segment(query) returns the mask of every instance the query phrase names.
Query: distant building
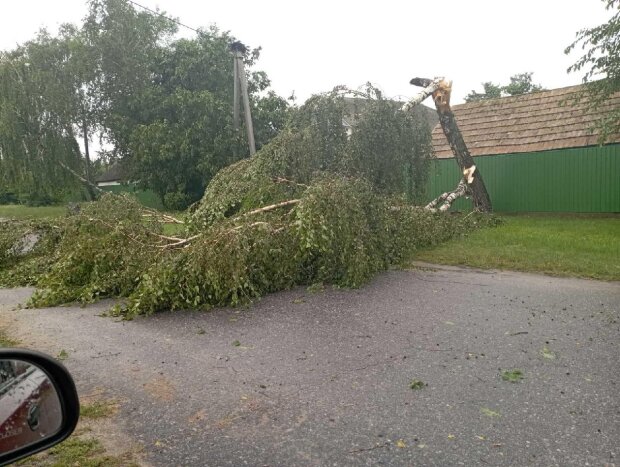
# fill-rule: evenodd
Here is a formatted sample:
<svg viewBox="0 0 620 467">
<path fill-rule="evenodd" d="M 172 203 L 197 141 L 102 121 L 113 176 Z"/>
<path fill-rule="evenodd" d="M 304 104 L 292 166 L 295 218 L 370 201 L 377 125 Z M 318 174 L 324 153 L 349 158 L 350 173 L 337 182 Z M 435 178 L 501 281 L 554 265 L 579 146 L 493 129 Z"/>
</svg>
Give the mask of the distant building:
<svg viewBox="0 0 620 467">
<path fill-rule="evenodd" d="M 124 169 L 121 164 L 115 163 L 109 167 L 107 171 L 95 178 L 96 185 L 100 187 L 121 185 L 122 183 L 127 182 L 126 175 Z"/>
<path fill-rule="evenodd" d="M 348 132 L 346 133 L 350 135 L 359 115 L 368 101 L 367 99 L 345 97 L 346 111 L 346 115 L 343 119 L 343 125 Z M 438 116 L 436 110 L 421 104 L 412 108 L 411 111 L 416 119 L 421 119 L 426 120 L 431 130 L 438 122 Z M 398 101 L 392 100 L 390 102 L 394 107 L 395 109 L 399 109 L 406 103 Z"/>
</svg>

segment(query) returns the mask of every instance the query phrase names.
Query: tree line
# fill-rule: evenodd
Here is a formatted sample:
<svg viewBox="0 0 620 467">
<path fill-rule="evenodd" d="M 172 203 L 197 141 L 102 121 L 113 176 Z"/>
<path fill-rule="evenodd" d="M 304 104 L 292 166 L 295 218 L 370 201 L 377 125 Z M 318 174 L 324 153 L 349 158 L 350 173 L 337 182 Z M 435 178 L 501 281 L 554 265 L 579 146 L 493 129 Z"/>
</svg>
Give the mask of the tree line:
<svg viewBox="0 0 620 467">
<path fill-rule="evenodd" d="M 201 29 L 194 39 L 176 39 L 177 24 L 164 16 L 137 10 L 124 0 L 89 0 L 87 15 L 80 25 L 64 24 L 55 35 L 43 29 L 31 40 L 9 51 L 0 52 L 0 198 L 36 204 L 56 201 L 71 193 L 81 193 L 86 197 L 93 197 L 92 187 L 79 178 L 91 181 L 101 165 L 122 162 L 127 175 L 143 187 L 153 189 L 170 209 L 181 209 L 200 198 L 207 183 L 217 171 L 243 155 L 244 131 L 235 132 L 232 125 L 233 69 L 229 46 L 236 38 L 215 28 Z M 288 101 L 272 92 L 267 75 L 262 71 L 249 71 L 248 82 L 257 147 L 264 145 L 284 126 L 289 109 Z M 251 70 L 260 55 L 260 48 L 247 50 L 244 56 L 245 66 Z M 90 142 L 98 138 L 101 148 L 109 148 L 94 159 Z"/>
<path fill-rule="evenodd" d="M 0 202 L 15 201 L 37 204 L 57 201 L 71 193 L 93 198 L 94 194 L 88 182 L 105 166 L 122 161 L 127 177 L 156 192 L 169 209 L 182 209 L 200 198 L 208 182 L 217 172 L 245 155 L 245 133 L 234 131 L 232 119 L 233 69 L 229 46 L 236 38 L 214 27 L 200 30 L 194 39 L 176 39 L 177 24 L 162 15 L 136 9 L 125 0 L 88 0 L 88 13 L 80 25 L 64 24 L 55 35 L 43 29 L 31 40 L 11 50 L 0 52 Z M 566 53 L 581 47 L 585 52 L 568 71 L 585 73 L 582 80 L 587 84 L 583 95 L 595 109 L 620 90 L 618 75 L 619 63 L 620 0 L 602 0 L 613 15 L 607 24 L 579 31 Z M 289 102 L 272 91 L 266 74 L 253 68 L 260 55 L 260 48 L 248 48 L 243 58 L 249 72 L 247 76 L 257 148 L 263 146 L 285 127 L 292 110 Z M 543 89 L 532 81 L 532 73 L 521 73 L 510 78 L 510 83 L 503 86 L 487 82 L 482 93 L 472 91 L 465 100 L 473 101 L 537 91 Z M 620 111 L 615 109 L 596 123 L 602 139 L 620 131 Z M 97 139 L 104 150 L 93 158 L 90 142 Z M 382 128 L 372 123 L 372 131 Z M 376 144 L 372 153 L 378 157 Z"/>
</svg>

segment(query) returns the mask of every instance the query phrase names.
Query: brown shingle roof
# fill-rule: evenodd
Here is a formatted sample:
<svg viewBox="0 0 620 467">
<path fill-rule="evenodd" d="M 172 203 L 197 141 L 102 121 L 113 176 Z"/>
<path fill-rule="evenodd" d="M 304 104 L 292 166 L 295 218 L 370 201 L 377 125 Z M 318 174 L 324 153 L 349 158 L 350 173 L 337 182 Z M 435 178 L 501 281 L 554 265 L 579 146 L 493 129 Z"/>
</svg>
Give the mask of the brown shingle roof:
<svg viewBox="0 0 620 467">
<path fill-rule="evenodd" d="M 463 137 L 472 156 L 542 151 L 544 150 L 588 146 L 597 144 L 597 134 L 592 132 L 591 127 L 600 115 L 607 110 L 620 107 L 620 93 L 611 98 L 595 112 L 588 110 L 585 99 L 575 104 L 571 98 L 582 89 L 582 85 L 538 92 L 520 96 L 500 98 L 452 106 L 452 108 Z M 437 158 L 448 158 L 453 156 L 440 124 L 433 129 L 432 139 Z M 614 135 L 609 142 L 620 142 L 620 135 Z"/>
<path fill-rule="evenodd" d="M 104 182 L 121 181 L 125 181 L 126 177 L 126 172 L 123 166 L 119 163 L 115 163 L 109 167 L 107 171 L 95 178 L 96 183 Z"/>
</svg>

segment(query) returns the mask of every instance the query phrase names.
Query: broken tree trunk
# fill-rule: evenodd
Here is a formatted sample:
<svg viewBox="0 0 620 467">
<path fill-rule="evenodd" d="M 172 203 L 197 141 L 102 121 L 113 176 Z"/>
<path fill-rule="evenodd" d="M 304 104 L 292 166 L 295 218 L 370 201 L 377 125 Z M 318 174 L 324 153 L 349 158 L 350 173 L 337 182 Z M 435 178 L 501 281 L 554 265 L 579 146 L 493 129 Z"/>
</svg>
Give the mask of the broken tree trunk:
<svg viewBox="0 0 620 467">
<path fill-rule="evenodd" d="M 436 78 L 433 80 L 428 80 L 429 82 L 423 86 L 424 88 L 419 94 L 415 96 L 404 104 L 401 109 L 402 111 L 406 112 L 410 110 L 419 104 L 439 88 L 441 81 L 443 81 L 443 78 Z"/>
<path fill-rule="evenodd" d="M 438 84 L 436 80 L 432 80 L 424 78 L 414 78 L 409 82 L 416 86 L 424 87 L 425 91 L 429 89 L 435 88 L 432 92 L 432 96 L 435 103 L 441 126 L 459 166 L 466 178 L 468 189 L 458 196 L 464 196 L 468 190 L 471 192 L 475 210 L 482 212 L 492 212 L 492 204 L 480 172 L 476 169 L 473 159 L 468 150 L 458 126 L 455 118 L 450 106 L 451 82 L 441 79 Z M 463 191 L 456 188 L 452 193 Z"/>
<path fill-rule="evenodd" d="M 472 192 L 470 186 L 474 179 L 474 173 L 476 170 L 476 166 L 472 165 L 471 167 L 463 171 L 463 176 L 456 188 L 452 191 L 444 193 L 425 206 L 425 209 L 434 212 L 444 212 L 448 210 L 456 199 L 463 196 L 471 196 Z M 435 207 L 440 203 L 442 203 L 439 208 Z"/>
<path fill-rule="evenodd" d="M 86 184 L 86 188 L 89 195 L 91 201 L 97 200 L 96 194 L 92 188 L 91 171 L 91 164 L 89 148 L 88 127 L 86 118 L 83 118 L 82 125 L 83 142 L 84 146 L 85 170 L 85 179 L 91 183 Z"/>
<path fill-rule="evenodd" d="M 102 194 L 106 192 L 100 188 L 99 187 L 76 172 L 62 162 L 59 161 L 58 163 L 62 168 L 66 170 L 87 186 L 89 188 L 94 190 L 98 193 Z"/>
<path fill-rule="evenodd" d="M 461 179 L 456 189 L 450 192 L 446 192 L 441 195 L 435 199 L 425 206 L 425 209 L 434 212 L 444 212 L 448 210 L 451 206 L 452 202 L 459 198 L 459 197 L 464 196 L 470 191 L 465 179 Z M 439 208 L 435 207 L 440 203 L 442 203 Z"/>
</svg>

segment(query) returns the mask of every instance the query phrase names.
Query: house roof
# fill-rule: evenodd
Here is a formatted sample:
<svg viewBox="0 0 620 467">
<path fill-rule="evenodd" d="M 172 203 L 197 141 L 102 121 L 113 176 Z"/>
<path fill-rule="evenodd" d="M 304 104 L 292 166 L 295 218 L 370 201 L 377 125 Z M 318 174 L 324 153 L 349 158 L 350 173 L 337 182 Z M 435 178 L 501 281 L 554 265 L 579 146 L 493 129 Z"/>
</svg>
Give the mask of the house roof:
<svg viewBox="0 0 620 467">
<path fill-rule="evenodd" d="M 106 182 L 123 181 L 127 177 L 123 166 L 119 163 L 115 163 L 109 167 L 107 171 L 95 178 L 95 183 Z"/>
<path fill-rule="evenodd" d="M 452 109 L 466 144 L 472 156 L 529 152 L 596 145 L 598 141 L 598 134 L 591 129 L 594 122 L 607 110 L 620 107 L 620 94 L 615 95 L 595 111 L 589 110 L 585 99 L 575 103 L 571 99 L 584 88 L 580 85 L 533 93 L 520 96 L 506 97 L 456 105 Z M 453 154 L 439 124 L 433 129 L 432 140 L 436 158 L 451 158 Z M 614 135 L 609 142 L 620 142 L 620 135 Z"/>
<path fill-rule="evenodd" d="M 347 126 L 354 126 L 357 119 L 357 115 L 361 112 L 368 101 L 363 98 L 345 97 L 346 113 L 347 115 L 343 122 Z M 421 104 L 414 107 L 410 110 L 414 117 L 426 120 L 428 123 L 431 130 L 438 122 L 438 116 L 436 110 Z M 388 101 L 396 108 L 400 108 L 406 103 L 395 100 Z"/>
</svg>

